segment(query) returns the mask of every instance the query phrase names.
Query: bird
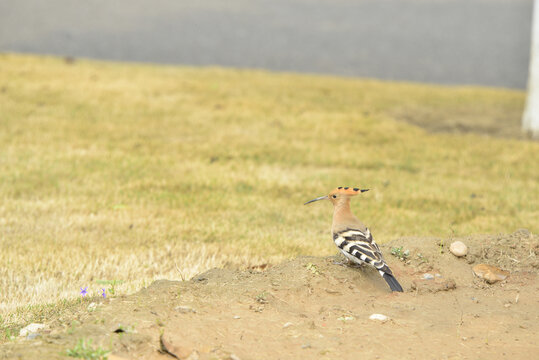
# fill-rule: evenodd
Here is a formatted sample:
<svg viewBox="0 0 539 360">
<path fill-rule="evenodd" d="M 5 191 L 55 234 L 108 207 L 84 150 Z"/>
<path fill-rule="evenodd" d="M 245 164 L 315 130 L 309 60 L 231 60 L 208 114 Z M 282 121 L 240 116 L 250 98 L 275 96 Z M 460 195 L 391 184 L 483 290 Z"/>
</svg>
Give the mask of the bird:
<svg viewBox="0 0 539 360">
<path fill-rule="evenodd" d="M 359 265 L 366 263 L 375 268 L 387 283 L 393 292 L 403 292 L 403 288 L 397 280 L 389 267 L 385 261 L 379 247 L 374 240 L 370 231 L 352 212 L 350 206 L 350 201 L 352 197 L 369 190 L 365 189 L 345 187 L 338 187 L 331 191 L 328 195 L 322 196 L 306 202 L 304 205 L 321 200 L 327 200 L 331 201 L 334 207 L 332 230 L 333 240 L 335 244 L 348 260 Z"/>
</svg>

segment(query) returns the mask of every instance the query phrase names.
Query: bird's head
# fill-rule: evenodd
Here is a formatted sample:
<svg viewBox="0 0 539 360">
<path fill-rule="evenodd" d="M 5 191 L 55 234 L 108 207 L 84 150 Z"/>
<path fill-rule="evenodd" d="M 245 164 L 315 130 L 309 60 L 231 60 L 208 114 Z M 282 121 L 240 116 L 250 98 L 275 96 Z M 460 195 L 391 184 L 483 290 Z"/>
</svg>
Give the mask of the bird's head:
<svg viewBox="0 0 539 360">
<path fill-rule="evenodd" d="M 345 187 L 338 187 L 331 191 L 328 195 L 316 198 L 305 203 L 304 205 L 320 200 L 330 200 L 334 205 L 342 201 L 345 201 L 351 197 L 355 196 L 361 193 L 370 190 L 368 189 L 364 189 Z"/>
</svg>

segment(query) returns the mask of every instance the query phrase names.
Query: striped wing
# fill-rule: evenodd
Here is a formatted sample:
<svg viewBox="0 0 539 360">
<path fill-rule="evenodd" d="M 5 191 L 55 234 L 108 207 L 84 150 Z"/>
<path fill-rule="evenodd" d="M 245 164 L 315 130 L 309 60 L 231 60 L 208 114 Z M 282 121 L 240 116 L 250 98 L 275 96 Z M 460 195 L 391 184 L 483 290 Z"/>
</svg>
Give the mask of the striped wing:
<svg viewBox="0 0 539 360">
<path fill-rule="evenodd" d="M 333 234 L 334 241 L 338 248 L 358 263 L 365 262 L 375 267 L 379 271 L 381 275 L 386 274 L 392 275 L 391 271 L 387 265 L 378 246 L 373 239 L 369 229 L 367 228 L 365 232 L 357 229 L 347 229 Z"/>
</svg>

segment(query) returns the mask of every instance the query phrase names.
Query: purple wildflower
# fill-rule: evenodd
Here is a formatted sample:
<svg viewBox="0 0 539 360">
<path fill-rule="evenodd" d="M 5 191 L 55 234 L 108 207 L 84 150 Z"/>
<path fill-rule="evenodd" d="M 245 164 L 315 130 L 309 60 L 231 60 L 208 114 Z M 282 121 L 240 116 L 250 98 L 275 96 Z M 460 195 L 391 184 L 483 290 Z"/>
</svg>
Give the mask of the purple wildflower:
<svg viewBox="0 0 539 360">
<path fill-rule="evenodd" d="M 102 295 L 105 299 L 106 297 L 106 292 L 105 288 L 101 288 L 102 290 Z"/>
<path fill-rule="evenodd" d="M 81 292 L 80 293 L 83 297 L 86 296 L 88 287 L 82 288 L 81 286 L 80 290 L 81 288 Z"/>
</svg>

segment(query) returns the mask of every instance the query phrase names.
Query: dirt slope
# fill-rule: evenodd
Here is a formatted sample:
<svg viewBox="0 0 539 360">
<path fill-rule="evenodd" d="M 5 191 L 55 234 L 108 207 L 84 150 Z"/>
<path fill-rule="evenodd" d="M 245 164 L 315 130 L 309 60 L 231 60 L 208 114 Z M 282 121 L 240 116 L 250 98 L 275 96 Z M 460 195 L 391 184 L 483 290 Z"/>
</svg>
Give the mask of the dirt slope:
<svg viewBox="0 0 539 360">
<path fill-rule="evenodd" d="M 470 252 L 466 258 L 457 258 L 447 251 L 451 240 L 428 238 L 404 238 L 382 246 L 387 260 L 405 289 L 404 294 L 390 293 L 387 286 L 377 273 L 368 268 L 353 268 L 339 264 L 344 260 L 339 256 L 323 258 L 303 257 L 260 271 L 211 270 L 187 282 L 158 281 L 138 293 L 103 301 L 95 310 L 78 313 L 68 327 L 59 319 L 48 324 L 50 330 L 33 340 L 19 339 L 0 346 L 0 359 L 65 359 L 65 350 L 73 347 L 79 338 L 93 339 L 94 344 L 113 351 L 112 359 L 174 359 L 172 355 L 158 352 L 163 347 L 181 359 L 416 359 L 530 359 L 539 357 L 539 285 L 537 281 L 539 238 L 523 230 L 509 235 L 481 236 L 460 239 L 468 245 Z M 479 263 L 495 265 L 511 272 L 507 280 L 490 285 L 472 275 L 471 267 Z M 390 255 L 392 248 L 402 246 L 402 252 L 409 249 L 409 254 L 404 261 Z M 384 323 L 368 319 L 373 312 L 386 315 L 391 319 Z M 423 279 L 425 273 L 433 275 L 434 279 Z"/>
</svg>

